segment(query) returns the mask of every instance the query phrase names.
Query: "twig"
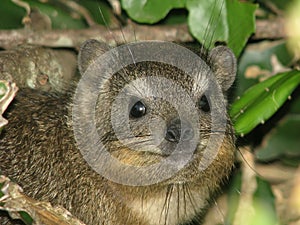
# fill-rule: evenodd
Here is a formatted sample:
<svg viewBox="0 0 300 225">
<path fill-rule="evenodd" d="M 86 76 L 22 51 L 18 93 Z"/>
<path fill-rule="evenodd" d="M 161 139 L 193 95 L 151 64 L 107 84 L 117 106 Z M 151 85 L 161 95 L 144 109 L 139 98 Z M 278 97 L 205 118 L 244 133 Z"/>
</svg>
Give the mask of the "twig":
<svg viewBox="0 0 300 225">
<path fill-rule="evenodd" d="M 50 203 L 46 202 L 40 202 L 33 199 L 27 196 L 23 193 L 22 188 L 15 183 L 11 181 L 6 177 L 0 174 L 0 183 L 2 186 L 0 191 L 3 195 L 0 199 L 0 210 L 4 210 L 8 211 L 10 216 L 14 219 L 21 219 L 20 212 L 25 212 L 29 214 L 34 220 L 33 224 L 40 225 L 51 225 L 55 224 L 66 225 L 84 225 L 84 223 L 79 220 L 70 213 L 70 212 L 63 208 L 58 206 L 52 207 Z"/>
<path fill-rule="evenodd" d="M 88 10 L 79 4 L 74 1 L 66 0 L 60 0 L 61 3 L 67 6 L 71 9 L 77 12 L 82 15 L 85 19 L 85 20 L 89 26 L 95 26 L 96 24 L 96 23 L 93 19 Z"/>
<path fill-rule="evenodd" d="M 256 32 L 252 38 L 253 39 L 255 40 L 260 39 L 277 39 L 284 38 L 287 36 L 285 30 L 285 20 L 282 18 L 278 17 L 278 18 L 271 20 L 257 20 L 256 23 Z"/>
<path fill-rule="evenodd" d="M 116 0 L 108 0 L 108 1 L 112 7 L 113 9 L 114 14 L 119 15 L 117 16 L 121 15 L 121 6 L 120 1 Z"/>
<path fill-rule="evenodd" d="M 26 2 L 24 2 L 21 0 L 12 0 L 13 3 L 25 9 L 26 11 L 26 15 L 23 17 L 22 22 L 25 26 L 29 26 L 27 25 L 31 23 L 30 15 L 31 11 L 30 4 Z"/>
<path fill-rule="evenodd" d="M 274 13 L 278 15 L 282 15 L 281 16 L 284 14 L 282 10 L 277 7 L 276 4 L 275 5 L 272 1 L 268 0 L 263 3 Z"/>
<path fill-rule="evenodd" d="M 255 168 L 254 157 L 249 148 L 250 147 L 245 147 L 240 149 L 242 156 L 243 154 L 242 167 L 242 172 L 243 170 L 242 179 L 241 196 L 239 202 L 239 203 L 235 217 L 233 223 L 235 225 L 239 225 L 241 224 L 246 225 L 250 224 L 248 220 L 250 218 L 254 215 L 255 211 L 255 210 L 253 206 L 253 194 L 255 191 L 257 187 L 256 178 L 256 174 L 254 170 L 253 171 L 254 166 Z"/>
<path fill-rule="evenodd" d="M 7 108 L 8 106 L 15 96 L 17 91 L 18 91 L 18 88 L 15 83 L 11 83 L 7 81 L 1 80 L 0 81 L 1 86 L 0 89 L 0 97 L 1 95 L 0 102 L 0 130 L 1 132 L 1 128 L 9 122 L 1 116 Z"/>
</svg>

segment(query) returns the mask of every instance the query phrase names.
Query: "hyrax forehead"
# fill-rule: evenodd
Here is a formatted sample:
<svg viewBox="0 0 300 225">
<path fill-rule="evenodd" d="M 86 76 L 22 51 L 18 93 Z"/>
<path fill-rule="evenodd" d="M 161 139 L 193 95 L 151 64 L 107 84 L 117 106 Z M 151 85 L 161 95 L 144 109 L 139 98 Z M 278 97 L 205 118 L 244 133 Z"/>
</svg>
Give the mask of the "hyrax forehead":
<svg viewBox="0 0 300 225">
<path fill-rule="evenodd" d="M 180 57 L 178 50 L 175 56 L 175 62 L 173 62 L 173 68 L 166 65 L 162 67 L 158 64 L 146 62 L 139 63 L 138 67 L 130 67 L 135 71 L 139 71 L 135 75 L 130 72 L 130 76 L 133 77 L 140 74 L 147 73 L 172 77 L 178 82 L 184 81 L 184 84 L 188 84 L 185 80 L 178 78 L 178 69 L 176 65 L 181 65 L 182 69 L 182 62 L 184 62 L 183 67 L 192 67 L 188 69 L 192 71 L 192 75 L 195 80 L 194 84 L 199 83 L 202 85 L 201 79 L 205 78 L 204 74 L 212 78 L 219 84 L 221 89 L 225 92 L 230 87 L 235 79 L 236 71 L 236 58 L 230 49 L 224 46 L 217 46 L 204 56 L 199 56 L 200 69 L 198 65 L 193 72 L 193 64 L 189 64 L 193 57 L 190 61 L 190 55 L 195 54 L 190 51 L 188 58 L 184 60 Z M 78 62 L 80 73 L 83 75 L 87 69 L 91 64 L 95 64 L 99 58 L 107 53 L 112 54 L 109 46 L 104 43 L 99 42 L 95 40 L 88 40 L 83 44 L 79 53 Z M 131 54 L 131 59 L 133 64 L 137 65 L 135 62 L 135 56 Z M 166 57 L 174 59 L 174 54 Z M 120 59 L 124 57 L 122 51 Z M 176 48 L 173 43 L 172 48 Z M 122 60 L 116 63 L 122 63 Z M 161 70 L 165 70 L 162 74 Z M 179 50 L 182 51 L 182 46 Z M 211 75 L 210 71 L 214 72 Z M 129 71 L 123 70 L 127 73 Z M 112 53 L 116 55 L 116 52 Z M 208 63 L 209 67 L 206 67 Z M 145 43 L 146 45 L 150 43 Z M 130 53 L 129 47 L 128 50 Z M 99 71 L 100 75 L 101 71 Z M 191 75 L 189 71 L 189 75 Z"/>
<path fill-rule="evenodd" d="M 117 73 L 112 76 L 107 87 L 107 92 L 109 92 L 113 100 L 114 99 L 121 94 L 123 99 L 124 104 L 128 104 L 131 108 L 137 101 L 141 101 L 148 106 L 148 113 L 154 113 L 166 118 L 175 114 L 178 110 L 176 107 L 184 106 L 188 103 L 194 105 L 196 105 L 199 99 L 207 88 L 207 83 L 205 79 L 196 80 L 195 78 L 174 66 L 159 62 L 141 62 L 127 66 Z M 202 76 L 200 72 L 198 76 Z"/>
<path fill-rule="evenodd" d="M 165 90 L 173 88 L 169 86 L 173 82 L 175 82 L 187 91 L 191 93 L 195 84 L 195 81 L 193 77 L 176 67 L 165 63 L 159 62 L 150 62 L 148 61 L 144 62 L 140 62 L 133 64 L 127 66 L 122 69 L 112 76 L 109 87 L 111 91 L 118 91 L 123 88 L 130 83 L 136 80 L 140 80 L 140 82 L 131 83 L 137 85 L 133 88 L 132 92 L 139 91 L 143 91 L 150 92 L 149 88 L 150 89 L 158 89 Z M 170 83 L 162 82 L 155 83 L 159 80 L 153 79 L 144 79 L 148 77 L 148 78 L 155 77 L 170 80 Z"/>
</svg>

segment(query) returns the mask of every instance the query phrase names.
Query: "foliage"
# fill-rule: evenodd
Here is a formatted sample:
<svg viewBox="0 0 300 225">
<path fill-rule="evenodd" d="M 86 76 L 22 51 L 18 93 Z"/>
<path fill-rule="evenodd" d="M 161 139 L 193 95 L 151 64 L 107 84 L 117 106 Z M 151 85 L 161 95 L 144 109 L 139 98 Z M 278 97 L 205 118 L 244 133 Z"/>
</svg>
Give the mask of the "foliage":
<svg viewBox="0 0 300 225">
<path fill-rule="evenodd" d="M 63 2 L 58 0 L 50 0 L 45 2 L 36 0 L 24 0 L 24 2 L 28 3 L 32 10 L 38 10 L 42 15 L 46 16 L 50 19 L 52 28 L 55 29 L 76 29 L 87 28 L 88 25 L 83 16 L 79 13 L 63 4 Z M 8 29 L 23 28 L 22 19 L 25 13 L 25 9 L 15 4 L 10 0 L 1 0 L 0 15 L 0 29 Z M 101 1 L 88 1 L 80 1 L 80 5 L 84 7 L 89 10 L 89 12 L 95 21 L 100 24 L 110 23 L 109 11 L 109 7 L 107 2 Z M 100 14 L 100 8 L 103 15 L 103 18 Z"/>
<path fill-rule="evenodd" d="M 254 13 L 256 6 L 251 4 L 241 3 L 235 0 L 234 1 L 228 0 L 224 1 L 220 0 L 212 1 L 199 0 L 171 1 L 152 1 L 154 0 L 142 1 L 136 0 L 134 1 L 122 0 L 122 5 L 130 17 L 139 22 L 146 23 L 154 23 L 159 21 L 164 18 L 171 9 L 178 8 L 185 8 L 189 11 L 188 19 L 188 23 L 191 33 L 202 43 L 208 48 L 211 48 L 212 43 L 219 41 L 228 43 L 228 45 L 234 52 L 238 56 L 246 42 L 249 36 L 254 30 Z M 241 26 L 240 21 L 243 21 L 243 26 Z M 241 20 L 236 20 L 237 16 Z"/>
<path fill-rule="evenodd" d="M 235 101 L 230 110 L 230 114 L 234 124 L 237 133 L 243 135 L 248 133 L 260 123 L 264 123 L 268 119 L 279 109 L 288 98 L 294 90 L 300 83 L 300 71 L 293 71 L 275 75 L 268 79 L 249 88 L 240 98 Z"/>
<path fill-rule="evenodd" d="M 275 203 L 275 198 L 269 184 L 264 180 L 258 177 L 256 179 L 256 188 L 253 194 L 252 201 L 250 205 L 248 205 L 248 210 L 252 212 L 247 214 L 242 218 L 248 222 L 244 224 L 255 225 L 273 225 L 278 224 L 278 219 L 276 214 Z M 240 196 L 242 181 L 241 173 L 239 171 L 234 177 L 232 183 L 228 192 L 228 203 L 230 206 L 229 211 L 225 220 L 225 224 L 233 224 L 234 222 L 235 215 L 237 211 L 240 200 Z M 253 209 L 253 211 L 250 210 Z"/>
<path fill-rule="evenodd" d="M 300 72 L 294 69 L 293 60 L 296 56 L 289 51 L 286 40 L 280 42 L 264 43 L 267 47 L 250 48 L 256 44 L 246 42 L 255 29 L 255 12 L 257 5 L 236 0 L 217 0 L 213 1 L 201 0 L 121 0 L 123 12 L 121 17 L 148 24 L 172 24 L 177 21 L 188 24 L 191 34 L 208 49 L 214 46 L 216 42 L 226 42 L 239 59 L 238 78 L 233 96 L 237 97 L 230 109 L 230 114 L 237 134 L 245 137 L 247 144 L 254 146 L 256 159 L 265 162 L 277 160 L 292 166 L 299 166 L 300 158 L 299 138 L 300 122 L 300 99 L 295 90 L 299 89 L 300 79 Z M 80 29 L 90 27 L 83 15 L 75 10 L 68 7 L 58 0 L 49 0 L 43 3 L 35 0 L 24 0 L 34 9 L 47 16 L 51 22 L 52 29 Z M 257 188 L 253 198 L 256 204 L 257 218 L 251 218 L 254 224 L 259 224 L 257 220 L 262 221 L 263 213 L 266 208 L 270 213 L 267 224 L 278 222 L 274 207 L 274 198 L 270 186 L 267 182 L 257 178 Z M 21 22 L 26 10 L 8 0 L 1 0 L 0 15 L 0 29 L 16 29 L 24 27 Z M 113 14 L 108 2 L 92 0 L 86 1 L 73 1 L 87 9 L 94 20 L 99 24 L 110 25 Z M 241 187 L 241 176 L 239 172 L 233 179 L 229 192 L 229 198 L 230 210 L 226 217 L 226 224 L 231 224 L 239 201 L 239 191 Z M 281 10 L 285 10 L 290 1 L 275 0 L 273 4 Z M 269 12 L 260 8 L 264 12 L 261 17 L 268 18 Z M 262 137 L 258 140 L 252 137 L 253 133 Z M 263 1 L 259 2 L 265 6 L 269 1 Z M 278 110 L 282 111 L 279 116 Z M 287 102 L 291 98 L 291 103 Z"/>
</svg>

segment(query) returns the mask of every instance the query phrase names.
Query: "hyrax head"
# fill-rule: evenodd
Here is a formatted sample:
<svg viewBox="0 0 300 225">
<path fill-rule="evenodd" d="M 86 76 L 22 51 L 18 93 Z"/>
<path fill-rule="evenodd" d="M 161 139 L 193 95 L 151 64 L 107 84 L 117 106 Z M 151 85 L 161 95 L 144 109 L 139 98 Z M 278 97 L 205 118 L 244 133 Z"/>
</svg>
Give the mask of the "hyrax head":
<svg viewBox="0 0 300 225">
<path fill-rule="evenodd" d="M 226 100 L 223 95 L 234 82 L 236 70 L 236 61 L 234 55 L 227 47 L 221 46 L 215 48 L 208 54 L 206 62 L 200 58 L 196 63 L 187 56 L 182 53 L 183 47 L 178 51 L 171 52 L 169 44 L 164 50 L 164 45 L 160 46 L 154 53 L 159 60 L 141 60 L 137 53 L 133 50 L 134 46 L 127 46 L 127 51 L 131 64 L 125 63 L 128 58 L 124 58 L 122 51 L 114 51 L 115 60 L 113 64 L 108 60 L 107 65 L 112 69 L 105 72 L 96 64 L 103 63 L 109 55 L 110 50 L 106 45 L 95 40 L 89 40 L 82 46 L 79 56 L 79 68 L 83 78 L 88 79 L 89 74 L 97 74 L 90 78 L 92 82 L 97 83 L 97 89 L 90 91 L 87 85 L 84 94 L 89 99 L 88 94 L 97 91 L 97 96 L 94 109 L 95 125 L 99 139 L 109 154 L 124 165 L 141 168 L 165 162 L 179 169 L 170 176 L 166 179 L 168 183 L 195 182 L 208 179 L 214 175 L 226 176 L 232 165 L 235 147 L 232 128 L 226 113 Z M 148 176 L 156 176 L 163 167 L 155 167 L 157 171 Z M 156 45 L 149 44 L 149 53 L 153 55 L 153 49 Z M 120 63 L 120 70 L 112 68 Z M 172 64 L 168 63 L 173 58 Z M 114 170 L 113 164 L 110 169 Z"/>
</svg>

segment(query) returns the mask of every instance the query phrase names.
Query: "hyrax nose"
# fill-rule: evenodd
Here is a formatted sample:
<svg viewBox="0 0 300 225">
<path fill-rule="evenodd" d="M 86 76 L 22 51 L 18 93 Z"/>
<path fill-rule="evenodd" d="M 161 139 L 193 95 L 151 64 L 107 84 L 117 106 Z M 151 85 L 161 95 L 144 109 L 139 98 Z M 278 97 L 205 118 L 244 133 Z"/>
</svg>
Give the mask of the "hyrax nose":
<svg viewBox="0 0 300 225">
<path fill-rule="evenodd" d="M 180 140 L 183 141 L 187 141 L 191 140 L 194 136 L 194 131 L 190 123 L 187 121 L 183 119 L 175 118 L 177 119 L 173 119 L 169 124 L 166 131 L 165 139 L 170 142 L 174 142 L 178 143 Z"/>
</svg>

